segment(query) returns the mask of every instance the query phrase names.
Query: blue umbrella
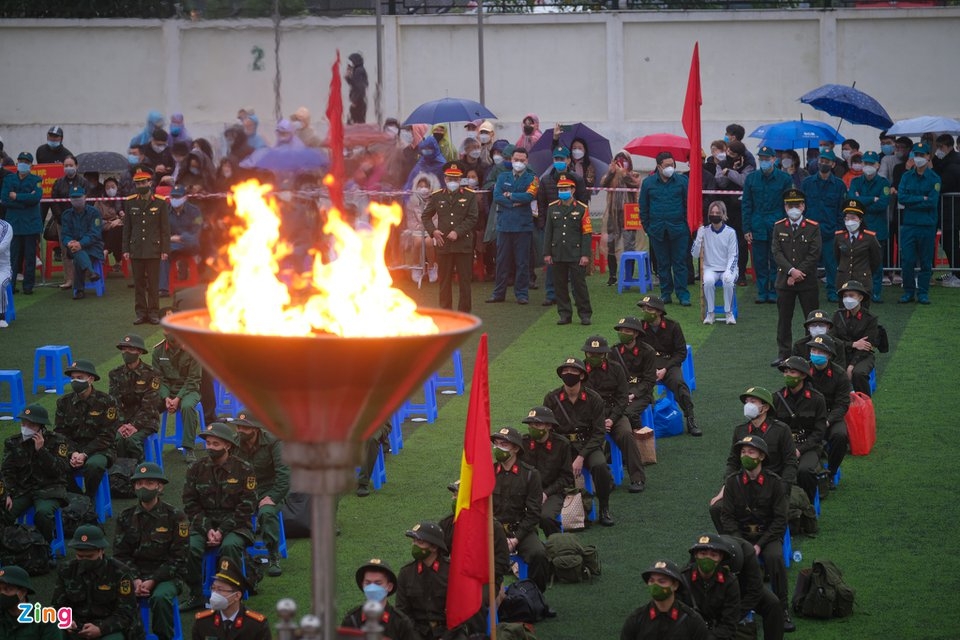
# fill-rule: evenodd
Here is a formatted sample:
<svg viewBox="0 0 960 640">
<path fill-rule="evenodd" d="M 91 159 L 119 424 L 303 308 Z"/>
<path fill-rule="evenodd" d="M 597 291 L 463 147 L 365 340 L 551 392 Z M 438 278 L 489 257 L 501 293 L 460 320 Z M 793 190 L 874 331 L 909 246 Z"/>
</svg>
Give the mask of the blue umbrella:
<svg viewBox="0 0 960 640">
<path fill-rule="evenodd" d="M 777 149 L 791 149 L 817 147 L 820 140 L 830 140 L 835 143 L 843 142 L 844 138 L 839 132 L 828 124 L 816 121 L 797 120 L 764 125 L 759 127 L 748 136 L 761 139 L 763 145 L 767 145 Z"/>
<path fill-rule="evenodd" d="M 268 148 L 252 159 L 251 165 L 256 168 L 276 172 L 284 172 L 309 171 L 328 168 L 329 164 L 327 155 L 313 148 L 284 148 Z"/>
<path fill-rule="evenodd" d="M 841 118 L 855 124 L 865 125 L 881 129 L 887 129 L 894 123 L 889 115 L 876 99 L 863 92 L 848 86 L 833 84 L 826 84 L 801 96 L 800 101 L 828 114 Z"/>
<path fill-rule="evenodd" d="M 444 98 L 419 105 L 402 124 L 405 126 L 413 124 L 436 124 L 452 122 L 463 122 L 491 118 L 496 119 L 496 115 L 480 103 L 472 100 L 456 98 Z"/>
<path fill-rule="evenodd" d="M 581 123 L 564 126 L 559 139 L 559 144 L 569 149 L 574 140 L 578 139 L 583 141 L 588 151 L 592 165 L 604 165 L 604 173 L 613 156 L 609 140 L 599 133 Z M 546 170 L 551 165 L 553 156 L 553 138 L 552 131 L 546 131 L 529 151 L 528 160 L 529 165 L 539 174 Z"/>
</svg>

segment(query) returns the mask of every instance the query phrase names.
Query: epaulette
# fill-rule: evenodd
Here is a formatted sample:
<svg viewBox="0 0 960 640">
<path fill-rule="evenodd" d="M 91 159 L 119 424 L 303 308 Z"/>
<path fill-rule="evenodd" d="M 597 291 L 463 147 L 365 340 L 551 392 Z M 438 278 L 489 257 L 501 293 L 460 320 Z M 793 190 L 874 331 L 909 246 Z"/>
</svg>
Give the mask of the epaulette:
<svg viewBox="0 0 960 640">
<path fill-rule="evenodd" d="M 208 609 L 206 610 L 195 614 L 195 619 L 198 620 L 212 616 L 216 612 L 212 609 Z"/>
<path fill-rule="evenodd" d="M 124 198 L 125 201 L 126 199 L 127 201 L 132 200 L 138 198 L 138 195 L 136 194 L 132 194 Z"/>
<path fill-rule="evenodd" d="M 476 191 L 473 189 L 469 187 L 461 187 L 463 190 L 471 193 L 475 193 Z"/>
<path fill-rule="evenodd" d="M 868 235 L 875 236 L 876 234 L 876 232 L 875 232 L 865 229 L 861 231 L 866 235 Z"/>
<path fill-rule="evenodd" d="M 589 205 L 586 203 L 582 201 L 577 200 L 576 202 L 579 204 L 583 205 L 585 209 L 589 210 Z"/>
<path fill-rule="evenodd" d="M 819 226 L 819 223 L 811 219 L 807 218 L 805 220 L 811 224 L 815 226 Z"/>
<path fill-rule="evenodd" d="M 164 340 L 162 340 L 153 346 L 152 348 L 155 349 L 160 346 L 165 342 L 165 338 Z"/>
<path fill-rule="evenodd" d="M 562 204 L 562 201 L 558 199 L 551 202 L 550 202 L 548 206 L 551 206 L 555 204 Z"/>
<path fill-rule="evenodd" d="M 841 235 L 847 232 L 844 230 L 837 230 L 836 232 L 835 230 L 835 235 Z"/>
<path fill-rule="evenodd" d="M 775 224 L 786 223 L 788 223 L 788 218 L 785 217 L 777 221 Z"/>
<path fill-rule="evenodd" d="M 153 194 L 153 199 L 157 199 L 163 201 L 167 201 L 167 197 L 158 195 L 157 194 Z"/>
<path fill-rule="evenodd" d="M 432 194 L 429 195 L 432 195 L 443 192 L 445 190 L 443 189 L 437 189 L 430 193 Z"/>
<path fill-rule="evenodd" d="M 245 615 L 250 618 L 258 622 L 264 622 L 266 619 L 264 615 L 257 612 L 249 609 L 245 609 Z"/>
</svg>

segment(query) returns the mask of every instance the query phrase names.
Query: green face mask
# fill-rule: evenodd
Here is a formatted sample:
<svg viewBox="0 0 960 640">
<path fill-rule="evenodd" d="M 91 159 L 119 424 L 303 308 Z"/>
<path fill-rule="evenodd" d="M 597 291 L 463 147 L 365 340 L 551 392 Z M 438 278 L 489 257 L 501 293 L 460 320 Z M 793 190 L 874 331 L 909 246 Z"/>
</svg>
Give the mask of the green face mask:
<svg viewBox="0 0 960 640">
<path fill-rule="evenodd" d="M 644 311 L 641 315 L 642 319 L 650 324 L 656 320 L 656 315 L 654 312 L 650 312 Z"/>
<path fill-rule="evenodd" d="M 761 462 L 759 458 L 753 458 L 749 456 L 743 455 L 740 458 L 741 464 L 744 469 L 748 471 L 754 470 L 758 467 Z"/>
<path fill-rule="evenodd" d="M 125 364 L 132 364 L 136 362 L 140 359 L 140 354 L 131 352 L 122 352 L 122 358 Z"/>
<path fill-rule="evenodd" d="M 657 601 L 662 601 L 668 599 L 673 593 L 672 587 L 662 586 L 656 583 L 648 585 L 649 590 L 652 598 Z"/>
<path fill-rule="evenodd" d="M 590 355 L 586 355 L 584 359 L 586 363 L 594 367 L 601 366 L 604 360 L 603 355 L 597 354 L 592 354 Z"/>
<path fill-rule="evenodd" d="M 709 576 L 713 574 L 717 567 L 717 561 L 712 558 L 706 557 L 698 557 L 696 560 L 697 567 L 701 574 Z"/>
<path fill-rule="evenodd" d="M 97 570 L 102 564 L 104 560 L 97 558 L 99 559 L 77 559 L 76 561 L 78 570 L 80 573 L 84 573 Z"/>
<path fill-rule="evenodd" d="M 507 461 L 511 456 L 511 452 L 507 450 L 494 447 L 493 450 L 493 456 L 496 461 L 500 463 Z"/>
<path fill-rule="evenodd" d="M 635 337 L 633 334 L 618 332 L 618 336 L 620 344 L 628 344 L 633 341 Z"/>
<path fill-rule="evenodd" d="M 86 391 L 89 387 L 90 383 L 85 380 L 71 380 L 70 384 L 73 392 L 77 394 L 80 394 Z"/>
<path fill-rule="evenodd" d="M 528 428 L 528 432 L 531 438 L 535 440 L 539 440 L 544 437 L 547 433 L 547 429 L 539 428 L 532 426 Z"/>
<path fill-rule="evenodd" d="M 420 562 L 424 561 L 430 556 L 431 552 L 429 549 L 421 547 L 415 544 L 411 547 L 411 554 L 414 560 Z"/>
<path fill-rule="evenodd" d="M 149 503 L 153 501 L 159 494 L 159 490 L 157 489 L 140 488 L 135 491 L 136 496 L 138 500 L 142 503 Z"/>
<path fill-rule="evenodd" d="M 803 382 L 801 377 L 796 377 L 788 375 L 784 375 L 785 385 L 789 388 L 794 388 Z"/>
</svg>

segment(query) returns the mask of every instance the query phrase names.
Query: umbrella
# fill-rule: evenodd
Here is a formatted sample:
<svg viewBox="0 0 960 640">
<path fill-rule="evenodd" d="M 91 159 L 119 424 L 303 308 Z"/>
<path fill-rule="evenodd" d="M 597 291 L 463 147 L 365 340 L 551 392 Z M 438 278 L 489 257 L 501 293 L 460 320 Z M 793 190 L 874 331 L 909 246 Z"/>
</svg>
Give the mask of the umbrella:
<svg viewBox="0 0 960 640">
<path fill-rule="evenodd" d="M 251 165 L 255 168 L 276 172 L 281 171 L 295 172 L 300 171 L 308 171 L 327 168 L 330 164 L 327 155 L 313 148 L 269 148 L 251 160 Z"/>
<path fill-rule="evenodd" d="M 671 153 L 676 161 L 688 162 L 690 155 L 690 143 L 687 137 L 666 133 L 657 133 L 635 138 L 623 148 L 632 154 L 654 158 L 660 153 L 666 151 Z"/>
<path fill-rule="evenodd" d="M 415 124 L 435 124 L 451 122 L 462 122 L 480 119 L 494 118 L 498 117 L 480 103 L 472 100 L 456 98 L 445 98 L 425 103 L 417 107 L 404 122 L 404 126 Z"/>
<path fill-rule="evenodd" d="M 897 136 L 918 136 L 927 133 L 939 133 L 960 134 L 960 121 L 951 118 L 930 116 L 921 116 L 914 118 L 898 121 L 891 127 L 887 130 L 888 135 Z"/>
<path fill-rule="evenodd" d="M 841 118 L 855 124 L 865 125 L 881 129 L 888 129 L 894 123 L 886 110 L 880 105 L 878 101 L 867 94 L 852 87 L 834 84 L 826 84 L 801 96 L 800 101 L 828 114 Z"/>
<path fill-rule="evenodd" d="M 106 173 L 116 173 L 128 170 L 130 166 L 127 157 L 119 153 L 106 151 L 81 153 L 77 157 L 78 168 L 81 173 L 91 172 Z"/>
<path fill-rule="evenodd" d="M 816 121 L 795 120 L 764 125 L 753 131 L 749 137 L 762 139 L 762 145 L 767 145 L 776 149 L 791 149 L 817 147 L 820 140 L 829 140 L 835 143 L 840 143 L 845 139 L 838 131 L 828 124 Z"/>
<path fill-rule="evenodd" d="M 569 148 L 574 140 L 579 139 L 583 141 L 587 148 L 592 165 L 609 165 L 613 157 L 609 140 L 599 133 L 581 123 L 564 126 L 559 139 L 560 145 Z M 529 150 L 528 163 L 538 173 L 542 172 L 548 168 L 552 162 L 553 142 L 552 132 L 547 131 Z"/>
</svg>

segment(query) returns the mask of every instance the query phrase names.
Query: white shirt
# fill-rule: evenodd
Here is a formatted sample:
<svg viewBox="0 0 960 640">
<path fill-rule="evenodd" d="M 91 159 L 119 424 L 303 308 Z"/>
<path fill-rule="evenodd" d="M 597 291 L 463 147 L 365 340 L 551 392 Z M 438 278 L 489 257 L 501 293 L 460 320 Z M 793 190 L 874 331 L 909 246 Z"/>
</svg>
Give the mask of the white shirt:
<svg viewBox="0 0 960 640">
<path fill-rule="evenodd" d="M 703 246 L 703 267 L 705 271 L 726 272 L 736 275 L 738 270 L 738 243 L 736 231 L 724 223 L 719 231 L 714 230 L 712 225 L 703 226 L 698 231 L 690 252 L 695 259 L 700 257 L 701 246 Z"/>
</svg>

